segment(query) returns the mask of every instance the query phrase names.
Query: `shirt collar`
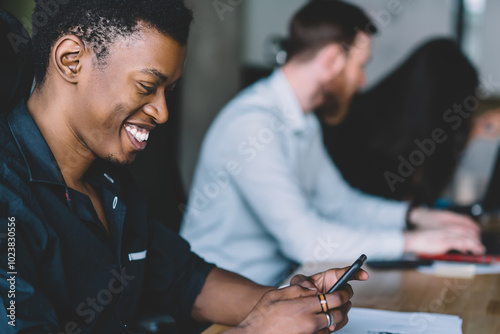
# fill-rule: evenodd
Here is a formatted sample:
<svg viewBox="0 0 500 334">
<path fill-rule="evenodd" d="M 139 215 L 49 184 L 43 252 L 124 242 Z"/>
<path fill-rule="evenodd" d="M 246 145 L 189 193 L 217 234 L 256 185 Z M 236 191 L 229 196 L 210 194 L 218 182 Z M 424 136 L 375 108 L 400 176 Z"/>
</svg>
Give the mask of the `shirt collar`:
<svg viewBox="0 0 500 334">
<path fill-rule="evenodd" d="M 284 120 L 294 132 L 305 132 L 307 128 L 306 115 L 302 109 L 298 100 L 291 86 L 282 69 L 280 68 L 274 71 L 270 78 L 271 89 L 277 94 L 277 108 L 276 113 L 280 113 L 277 116 Z"/>
<path fill-rule="evenodd" d="M 66 186 L 63 176 L 57 162 L 39 129 L 26 107 L 26 103 L 23 99 L 8 116 L 8 124 L 19 149 L 25 161 L 31 182 L 40 182 Z M 88 181 L 96 187 L 106 179 L 104 183 L 109 185 L 107 186 L 117 192 L 120 188 L 119 182 L 117 182 L 117 176 L 119 172 L 119 167 L 115 167 L 105 161 L 97 160 L 90 168 L 87 175 Z"/>
<path fill-rule="evenodd" d="M 65 185 L 64 179 L 57 163 L 49 147 L 35 122 L 29 113 L 26 107 L 26 103 L 23 99 L 8 116 L 8 124 L 19 149 L 25 161 L 30 177 L 30 181 L 56 184 L 61 185 Z"/>
</svg>

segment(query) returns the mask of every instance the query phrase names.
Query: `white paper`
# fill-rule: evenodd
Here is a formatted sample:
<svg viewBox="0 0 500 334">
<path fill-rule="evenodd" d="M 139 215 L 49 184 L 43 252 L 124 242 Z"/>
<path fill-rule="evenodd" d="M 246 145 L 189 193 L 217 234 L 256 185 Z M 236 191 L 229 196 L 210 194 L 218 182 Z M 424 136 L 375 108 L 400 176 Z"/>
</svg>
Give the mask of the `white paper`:
<svg viewBox="0 0 500 334">
<path fill-rule="evenodd" d="M 342 329 L 335 333 L 342 334 L 419 334 L 423 333 L 428 334 L 462 334 L 462 320 L 459 316 L 417 312 L 398 312 L 381 310 L 358 308 L 352 308 L 348 314 L 349 320 L 348 324 Z"/>
</svg>

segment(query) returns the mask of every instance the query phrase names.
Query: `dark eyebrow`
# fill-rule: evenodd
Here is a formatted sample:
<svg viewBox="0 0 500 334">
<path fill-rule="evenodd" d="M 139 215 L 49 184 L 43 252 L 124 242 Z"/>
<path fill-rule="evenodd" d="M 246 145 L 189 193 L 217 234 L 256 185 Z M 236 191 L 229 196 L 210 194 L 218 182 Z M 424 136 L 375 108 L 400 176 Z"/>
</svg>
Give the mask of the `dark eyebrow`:
<svg viewBox="0 0 500 334">
<path fill-rule="evenodd" d="M 152 75 L 156 77 L 157 78 L 157 82 L 158 84 L 164 82 L 168 79 L 166 75 L 155 69 L 144 69 L 140 71 L 142 73 Z"/>
</svg>

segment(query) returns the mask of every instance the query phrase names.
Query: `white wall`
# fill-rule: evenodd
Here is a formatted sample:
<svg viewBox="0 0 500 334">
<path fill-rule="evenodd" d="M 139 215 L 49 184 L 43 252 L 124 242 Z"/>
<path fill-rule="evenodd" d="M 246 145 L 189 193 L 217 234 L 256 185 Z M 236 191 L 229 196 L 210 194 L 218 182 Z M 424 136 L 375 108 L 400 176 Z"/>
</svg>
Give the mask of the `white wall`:
<svg viewBox="0 0 500 334">
<path fill-rule="evenodd" d="M 379 80 L 407 56 L 419 44 L 432 37 L 443 36 L 454 37 L 456 21 L 456 0 L 347 0 L 365 9 L 369 15 L 373 17 L 380 32 L 374 39 L 374 45 L 372 61 L 367 67 L 368 86 Z M 264 56 L 266 39 L 273 35 L 280 35 L 286 37 L 289 22 L 294 13 L 308 1 L 304 0 L 249 0 L 244 3 L 244 10 L 243 60 L 245 65 L 270 66 Z"/>
<path fill-rule="evenodd" d="M 374 36 L 373 58 L 366 68 L 368 82 L 367 87 L 373 85 L 402 61 L 421 43 L 433 37 L 443 36 L 454 38 L 455 34 L 457 1 L 453 0 L 349 0 L 349 2 L 356 4 L 365 9 L 375 22 L 380 32 Z"/>
<path fill-rule="evenodd" d="M 180 144 L 180 166 L 185 190 L 189 189 L 203 138 L 213 119 L 224 105 L 238 92 L 240 86 L 241 50 L 241 20 L 242 6 L 215 7 L 211 0 L 186 0 L 186 4 L 194 11 L 195 20 L 191 30 L 188 46 L 188 53 L 185 70 L 182 81 L 183 86 L 182 107 L 182 120 Z M 221 4 L 229 4 L 228 0 L 224 0 Z"/>
<path fill-rule="evenodd" d="M 481 38 L 478 43 L 480 48 L 479 55 L 479 61 L 478 65 L 483 85 L 482 93 L 484 94 L 486 98 L 493 97 L 500 98 L 500 22 L 499 18 L 500 14 L 500 1 L 496 0 L 488 0 L 486 6 L 486 10 L 484 14 L 484 20 L 482 25 L 479 29 Z"/>
<path fill-rule="evenodd" d="M 296 11 L 302 7 L 309 0 L 248 0 L 244 2 L 243 49 L 243 61 L 245 65 L 264 66 L 268 66 L 265 57 L 265 43 L 267 38 L 274 35 L 286 37 L 289 22 Z"/>
</svg>

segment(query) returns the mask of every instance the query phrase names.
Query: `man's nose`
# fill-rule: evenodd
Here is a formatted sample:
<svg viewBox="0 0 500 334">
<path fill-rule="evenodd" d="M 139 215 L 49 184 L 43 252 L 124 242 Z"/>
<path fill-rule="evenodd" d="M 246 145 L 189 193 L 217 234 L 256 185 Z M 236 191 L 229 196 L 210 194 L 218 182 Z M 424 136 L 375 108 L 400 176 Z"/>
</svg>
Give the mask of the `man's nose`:
<svg viewBox="0 0 500 334">
<path fill-rule="evenodd" d="M 166 101 L 164 94 L 158 94 L 153 101 L 144 107 L 144 112 L 153 118 L 157 124 L 161 124 L 165 123 L 168 119 L 168 109 Z"/>
</svg>

